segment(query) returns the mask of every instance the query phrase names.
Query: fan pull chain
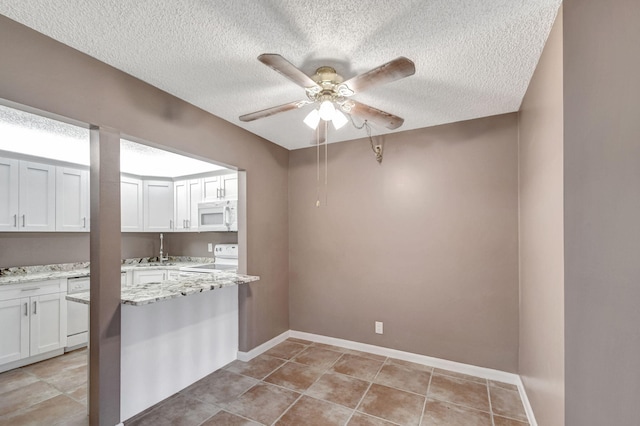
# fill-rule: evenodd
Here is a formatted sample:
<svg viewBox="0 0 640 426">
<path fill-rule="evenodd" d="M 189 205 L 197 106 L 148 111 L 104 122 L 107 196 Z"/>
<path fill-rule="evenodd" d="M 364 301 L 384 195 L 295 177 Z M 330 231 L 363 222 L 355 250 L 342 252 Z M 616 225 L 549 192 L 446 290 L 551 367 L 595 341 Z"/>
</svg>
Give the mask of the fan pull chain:
<svg viewBox="0 0 640 426">
<path fill-rule="evenodd" d="M 325 207 L 328 203 L 328 126 L 328 121 L 325 121 L 325 175 Z"/>
<path fill-rule="evenodd" d="M 316 207 L 320 207 L 320 154 L 319 131 L 319 127 L 317 127 L 315 131 L 316 135 L 317 158 L 317 171 L 316 192 Z"/>
<path fill-rule="evenodd" d="M 325 139 L 324 144 L 325 168 L 324 179 L 325 205 L 329 204 L 328 203 L 328 136 L 328 122 L 323 120 L 316 129 L 316 143 L 317 153 L 316 160 L 317 164 L 316 187 L 316 207 L 320 207 L 321 204 L 320 199 L 320 138 L 320 126 L 325 126 Z"/>
</svg>

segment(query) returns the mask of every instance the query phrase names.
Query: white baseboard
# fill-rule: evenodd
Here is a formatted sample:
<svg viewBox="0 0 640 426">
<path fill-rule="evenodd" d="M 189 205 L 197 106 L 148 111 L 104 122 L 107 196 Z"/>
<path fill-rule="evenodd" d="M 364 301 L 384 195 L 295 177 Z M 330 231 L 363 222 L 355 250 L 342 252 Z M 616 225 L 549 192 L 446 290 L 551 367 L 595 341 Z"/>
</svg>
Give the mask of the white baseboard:
<svg viewBox="0 0 640 426">
<path fill-rule="evenodd" d="M 527 416 L 530 424 L 530 426 L 537 426 L 537 423 L 532 407 L 528 398 L 524 384 L 521 379 L 521 377 L 518 377 L 519 383 L 517 384 L 520 396 Z"/>
<path fill-rule="evenodd" d="M 521 385 L 519 376 L 517 374 L 446 360 L 397 350 L 363 343 L 308 333 L 290 330 L 290 337 L 307 340 L 370 353 L 425 365 L 432 367 L 444 369 L 460 373 L 516 385 Z"/>
<path fill-rule="evenodd" d="M 291 329 L 247 352 L 238 352 L 238 359 L 246 362 L 263 353 L 289 338 L 294 338 L 331 345 L 348 349 L 356 350 L 438 368 L 510 384 L 516 385 L 522 400 L 530 425 L 537 426 L 536 420 L 522 381 L 519 375 L 498 370 L 461 363 L 433 357 L 352 341 L 320 335 L 292 330 Z"/>
<path fill-rule="evenodd" d="M 238 351 L 237 358 L 238 360 L 246 362 L 265 352 L 273 347 L 289 338 L 291 331 L 287 330 L 281 334 L 247 352 Z"/>
</svg>

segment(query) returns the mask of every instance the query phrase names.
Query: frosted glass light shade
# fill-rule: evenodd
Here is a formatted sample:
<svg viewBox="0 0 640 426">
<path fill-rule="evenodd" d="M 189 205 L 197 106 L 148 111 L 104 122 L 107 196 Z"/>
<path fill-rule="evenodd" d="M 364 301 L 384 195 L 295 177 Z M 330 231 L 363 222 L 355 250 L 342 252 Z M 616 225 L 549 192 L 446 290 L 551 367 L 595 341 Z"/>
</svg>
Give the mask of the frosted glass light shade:
<svg viewBox="0 0 640 426">
<path fill-rule="evenodd" d="M 344 126 L 348 121 L 347 117 L 340 111 L 336 109 L 334 113 L 334 115 L 332 121 L 334 128 L 337 130 Z"/>
<path fill-rule="evenodd" d="M 318 111 L 319 110 L 313 109 L 306 117 L 303 121 L 310 128 L 315 130 L 317 127 L 320 119 L 320 115 Z"/>
<path fill-rule="evenodd" d="M 320 106 L 319 111 L 320 118 L 321 118 L 326 121 L 328 121 L 332 120 L 336 111 L 335 107 L 331 101 L 323 101 Z"/>
</svg>

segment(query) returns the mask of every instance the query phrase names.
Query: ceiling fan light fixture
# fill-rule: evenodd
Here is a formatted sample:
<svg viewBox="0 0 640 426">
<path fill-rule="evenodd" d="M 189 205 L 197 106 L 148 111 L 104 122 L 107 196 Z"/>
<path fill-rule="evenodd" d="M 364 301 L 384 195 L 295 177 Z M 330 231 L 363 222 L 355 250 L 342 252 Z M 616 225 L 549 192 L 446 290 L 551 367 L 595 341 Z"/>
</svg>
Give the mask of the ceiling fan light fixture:
<svg viewBox="0 0 640 426">
<path fill-rule="evenodd" d="M 326 100 L 321 103 L 321 104 L 319 108 L 319 117 L 326 121 L 330 121 L 334 118 L 336 111 L 335 106 L 334 108 L 333 102 Z"/>
<path fill-rule="evenodd" d="M 344 126 L 348 121 L 347 117 L 341 112 L 340 111 L 336 109 L 332 120 L 333 125 L 336 130 L 338 130 Z"/>
<path fill-rule="evenodd" d="M 310 128 L 315 130 L 317 127 L 320 119 L 320 115 L 318 111 L 319 110 L 313 109 L 306 117 L 303 121 Z"/>
</svg>

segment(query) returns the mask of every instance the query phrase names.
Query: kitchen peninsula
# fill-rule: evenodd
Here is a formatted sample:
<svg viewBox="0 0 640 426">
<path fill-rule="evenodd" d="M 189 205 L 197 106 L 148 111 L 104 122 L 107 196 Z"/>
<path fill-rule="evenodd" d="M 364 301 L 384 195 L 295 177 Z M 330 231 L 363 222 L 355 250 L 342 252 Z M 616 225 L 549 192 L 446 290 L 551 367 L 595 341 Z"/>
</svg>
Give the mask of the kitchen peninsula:
<svg viewBox="0 0 640 426">
<path fill-rule="evenodd" d="M 212 273 L 180 273 L 178 268 L 194 262 L 173 262 L 161 264 L 157 263 L 122 264 L 123 275 L 139 271 L 165 270 L 167 279 L 155 282 L 129 283 L 122 285 L 121 325 L 121 419 L 126 420 L 236 359 L 238 348 L 239 319 L 238 298 L 238 285 L 260 280 L 257 276 L 243 275 L 228 271 L 216 271 Z M 66 279 L 89 275 L 88 264 L 78 264 L 76 269 L 58 265 L 51 267 L 26 267 L 22 273 L 14 267 L 0 271 L 0 289 L 17 286 L 32 287 L 32 283 L 46 279 L 56 279 L 66 282 Z M 90 292 L 65 295 L 68 301 L 89 304 Z"/>
</svg>

